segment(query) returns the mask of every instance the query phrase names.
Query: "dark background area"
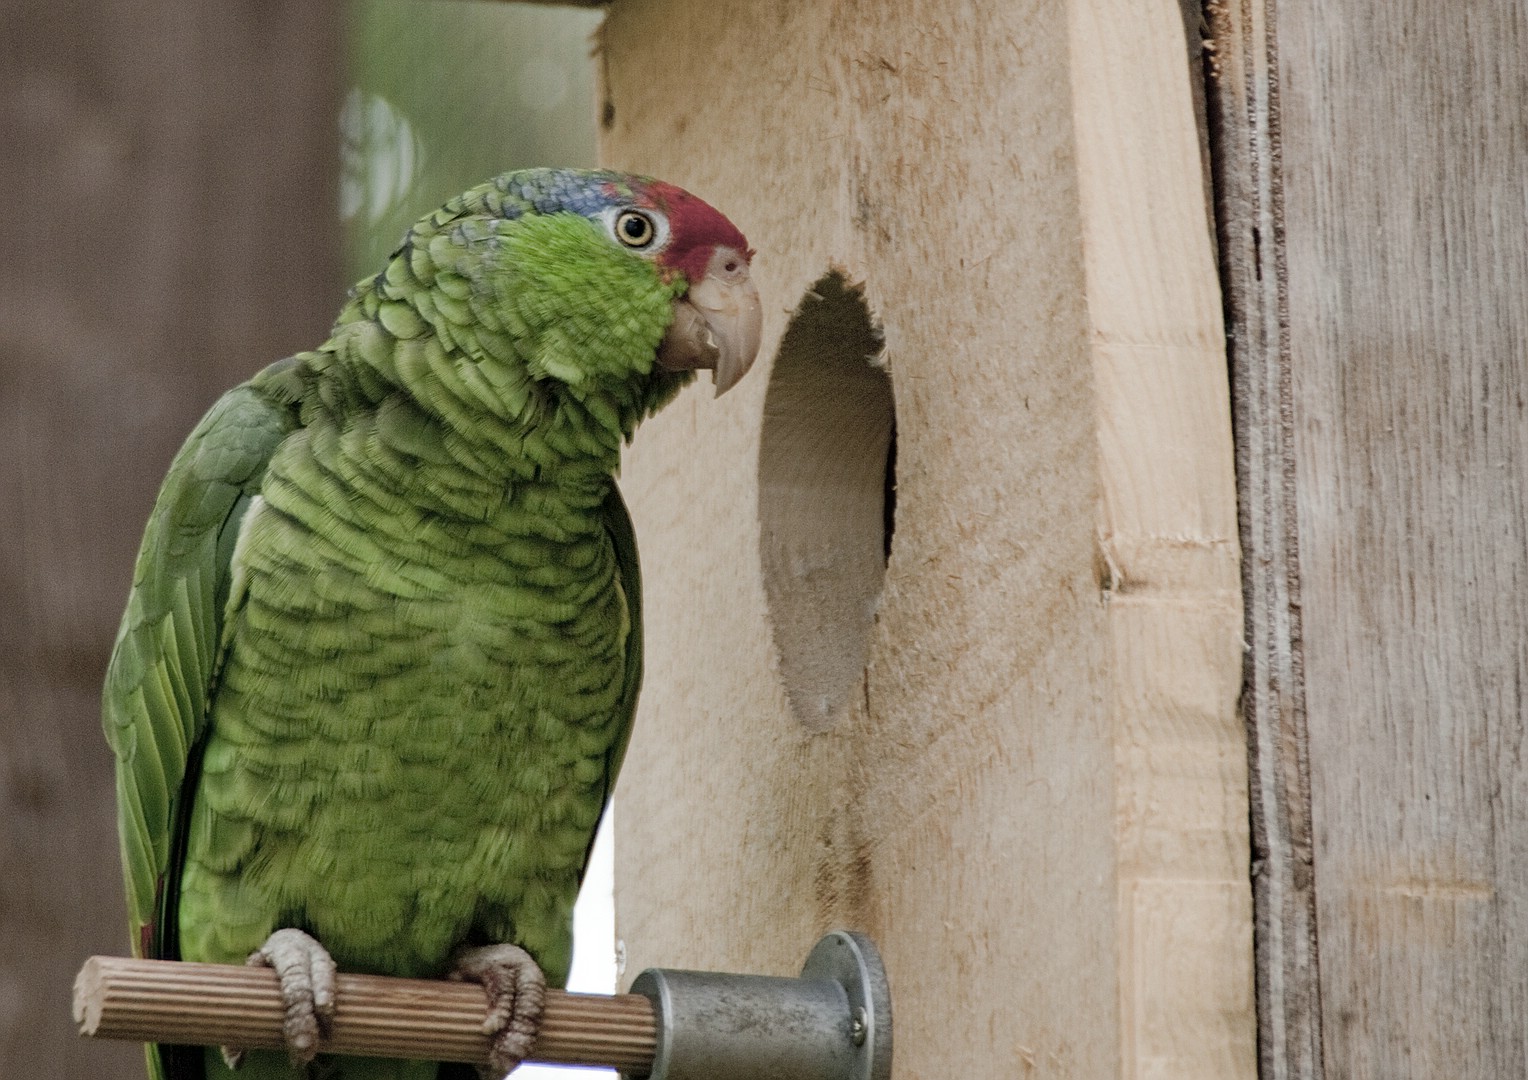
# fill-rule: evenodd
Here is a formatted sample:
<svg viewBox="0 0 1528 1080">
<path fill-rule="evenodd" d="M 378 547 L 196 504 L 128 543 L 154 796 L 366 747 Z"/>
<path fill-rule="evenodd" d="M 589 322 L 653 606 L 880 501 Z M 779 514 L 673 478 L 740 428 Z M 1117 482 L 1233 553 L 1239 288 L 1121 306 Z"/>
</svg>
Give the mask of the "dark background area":
<svg viewBox="0 0 1528 1080">
<path fill-rule="evenodd" d="M 340 153 L 334 123 L 344 85 L 342 5 L 291 0 L 238 4 L 107 0 L 103 3 L 13 4 L 0 20 L 0 183 L 8 208 L 0 250 L 0 693 L 0 1074 L 108 1078 L 142 1075 L 141 1051 L 131 1044 L 90 1044 L 77 1039 L 68 1013 L 72 977 L 85 956 L 127 949 L 117 850 L 111 756 L 99 729 L 99 692 L 143 524 L 168 461 L 191 426 L 219 393 L 265 363 L 322 340 L 342 289 L 340 222 L 334 206 Z"/>
<path fill-rule="evenodd" d="M 68 1013 L 72 977 L 89 954 L 127 952 L 110 752 L 100 731 L 100 687 L 144 524 L 171 456 L 216 396 L 271 361 L 321 343 L 352 279 L 374 270 L 417 215 L 500 170 L 534 164 L 592 165 L 595 129 L 590 37 L 598 12 L 457 0 L 352 0 L 348 3 L 68 0 L 56 5 L 11 5 L 0 14 L 0 185 L 9 213 L 0 234 L 0 684 L 0 1076 L 142 1077 L 142 1052 L 134 1045 L 79 1041 Z"/>
</svg>

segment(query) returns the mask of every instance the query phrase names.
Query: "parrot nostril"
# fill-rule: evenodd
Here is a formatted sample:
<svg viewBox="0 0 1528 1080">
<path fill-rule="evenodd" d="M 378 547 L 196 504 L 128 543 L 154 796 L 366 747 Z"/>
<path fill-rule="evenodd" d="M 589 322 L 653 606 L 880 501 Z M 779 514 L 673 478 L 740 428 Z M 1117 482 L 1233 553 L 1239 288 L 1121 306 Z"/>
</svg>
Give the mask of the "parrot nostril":
<svg viewBox="0 0 1528 1080">
<path fill-rule="evenodd" d="M 882 361 L 883 336 L 858 286 L 851 285 L 840 271 L 832 271 L 808 290 L 792 317 L 778 348 L 765 398 L 759 461 L 760 554 L 773 637 L 791 710 L 803 725 L 814 732 L 830 729 L 853 701 L 861 699 L 872 630 L 891 548 L 895 501 L 895 415 L 891 379 Z"/>
<path fill-rule="evenodd" d="M 707 269 L 707 273 L 729 282 L 745 279 L 748 273 L 747 265 L 737 251 L 729 247 L 719 246 L 713 250 Z"/>
</svg>

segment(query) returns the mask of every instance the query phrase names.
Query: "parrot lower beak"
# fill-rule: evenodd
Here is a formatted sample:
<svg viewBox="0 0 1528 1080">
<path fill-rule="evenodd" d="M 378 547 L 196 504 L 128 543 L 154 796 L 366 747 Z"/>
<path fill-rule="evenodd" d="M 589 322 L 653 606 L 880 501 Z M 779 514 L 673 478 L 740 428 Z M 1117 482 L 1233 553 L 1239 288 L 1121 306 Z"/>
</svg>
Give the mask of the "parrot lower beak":
<svg viewBox="0 0 1528 1080">
<path fill-rule="evenodd" d="M 658 348 L 657 363 L 667 371 L 713 369 L 717 397 L 737 383 L 754 363 L 760 344 L 762 329 L 762 308 L 756 285 L 752 281 L 747 260 L 734 249 L 718 246 L 709 260 L 705 275 L 674 303 L 674 320 Z"/>
</svg>

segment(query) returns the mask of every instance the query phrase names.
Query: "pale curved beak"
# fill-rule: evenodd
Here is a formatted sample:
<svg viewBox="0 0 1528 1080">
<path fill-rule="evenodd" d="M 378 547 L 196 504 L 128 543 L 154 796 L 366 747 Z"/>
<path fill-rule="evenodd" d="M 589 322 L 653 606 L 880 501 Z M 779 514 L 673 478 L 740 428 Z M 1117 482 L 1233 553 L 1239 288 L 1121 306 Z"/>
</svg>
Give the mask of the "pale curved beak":
<svg viewBox="0 0 1528 1080">
<path fill-rule="evenodd" d="M 732 248 L 718 246 L 709 260 L 704 277 L 675 302 L 674 320 L 659 347 L 657 358 L 659 366 L 671 371 L 712 369 L 718 397 L 737 383 L 753 364 L 761 342 L 763 308 L 745 256 Z"/>
</svg>

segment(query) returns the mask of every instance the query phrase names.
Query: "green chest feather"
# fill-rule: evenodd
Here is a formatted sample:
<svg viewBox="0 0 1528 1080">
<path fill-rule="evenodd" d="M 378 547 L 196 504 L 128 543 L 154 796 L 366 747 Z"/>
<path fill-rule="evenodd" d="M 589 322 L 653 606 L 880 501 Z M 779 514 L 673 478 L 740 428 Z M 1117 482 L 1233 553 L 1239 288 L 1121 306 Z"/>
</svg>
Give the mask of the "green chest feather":
<svg viewBox="0 0 1528 1080">
<path fill-rule="evenodd" d="M 456 468 L 414 460 L 389 473 L 374 450 L 362 461 L 337 454 L 322 432 L 303 431 L 278 453 L 240 532 L 225 636 L 227 647 L 193 820 L 182 903 L 184 955 L 210 957 L 247 951 L 244 934 L 226 916 L 234 894 L 248 899 L 256 921 L 310 927 L 341 961 L 423 975 L 443 966 L 453 945 L 477 936 L 542 944 L 552 971 L 565 962 L 566 919 L 609 782 L 609 758 L 629 719 L 620 715 L 630 620 L 610 536 L 602 524 L 596 490 L 524 480 L 490 484 Z M 214 933 L 237 941 L 198 941 L 197 909 L 217 910 Z"/>
</svg>

